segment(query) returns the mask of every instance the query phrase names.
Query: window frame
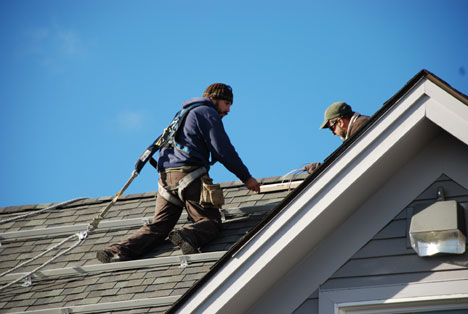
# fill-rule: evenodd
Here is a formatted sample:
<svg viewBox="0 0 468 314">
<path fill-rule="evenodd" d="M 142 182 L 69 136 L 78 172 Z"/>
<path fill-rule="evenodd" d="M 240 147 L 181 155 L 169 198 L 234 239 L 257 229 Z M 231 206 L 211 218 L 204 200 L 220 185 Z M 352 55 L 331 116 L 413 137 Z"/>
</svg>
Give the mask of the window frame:
<svg viewBox="0 0 468 314">
<path fill-rule="evenodd" d="M 350 288 L 328 289 L 319 291 L 319 313 L 350 314 L 394 314 L 401 313 L 443 310 L 468 309 L 468 281 L 463 279 L 440 282 L 431 282 L 387 285 L 383 286 Z"/>
</svg>

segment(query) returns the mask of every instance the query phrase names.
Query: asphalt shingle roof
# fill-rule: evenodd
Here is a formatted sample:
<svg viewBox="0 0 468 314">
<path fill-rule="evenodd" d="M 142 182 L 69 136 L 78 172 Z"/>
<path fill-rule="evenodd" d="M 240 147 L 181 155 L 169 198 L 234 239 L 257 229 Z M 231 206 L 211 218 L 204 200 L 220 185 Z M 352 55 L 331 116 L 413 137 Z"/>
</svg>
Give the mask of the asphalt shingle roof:
<svg viewBox="0 0 468 314">
<path fill-rule="evenodd" d="M 111 313 L 146 313 L 165 312 L 182 295 L 209 271 L 219 258 L 251 229 L 262 221 L 266 214 L 289 194 L 288 180 L 303 180 L 307 175 L 302 174 L 287 178 L 275 177 L 260 180 L 261 184 L 271 185 L 285 182 L 284 186 L 270 192 L 256 194 L 248 191 L 240 181 L 221 183 L 225 197 L 223 230 L 219 238 L 202 248 L 201 254 L 185 256 L 168 241 L 139 260 L 102 265 L 95 257 L 96 251 L 111 243 L 115 243 L 137 230 L 144 222 L 152 219 L 156 196 L 155 192 L 121 196 L 95 231 L 91 232 L 81 245 L 73 249 L 34 274 L 29 285 L 26 279 L 0 290 L 0 313 L 27 312 L 61 313 L 65 312 L 82 313 L 98 312 Z M 10 273 L 4 273 L 38 255 L 72 235 L 85 230 L 87 225 L 113 197 L 104 197 L 96 199 L 84 199 L 13 221 L 7 221 L 11 218 L 40 211 L 55 204 L 43 204 L 0 208 L 0 275 L 0 288 L 32 271 L 56 255 L 59 251 L 53 251 Z M 63 250 L 77 243 L 79 237 L 75 237 L 58 249 Z M 178 222 L 176 228 L 188 223 L 185 211 Z"/>
</svg>

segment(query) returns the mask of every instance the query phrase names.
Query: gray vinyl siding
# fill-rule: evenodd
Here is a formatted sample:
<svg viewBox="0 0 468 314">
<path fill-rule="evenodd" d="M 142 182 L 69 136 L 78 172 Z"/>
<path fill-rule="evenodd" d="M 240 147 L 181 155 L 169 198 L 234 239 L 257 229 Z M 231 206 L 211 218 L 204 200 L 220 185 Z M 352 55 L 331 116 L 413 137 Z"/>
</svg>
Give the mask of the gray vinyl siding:
<svg viewBox="0 0 468 314">
<path fill-rule="evenodd" d="M 411 247 L 407 237 L 411 215 L 414 209 L 428 206 L 437 200 L 437 187 L 444 187 L 446 199 L 457 200 L 465 209 L 466 217 L 468 217 L 468 191 L 445 175 L 442 175 L 397 215 L 325 282 L 321 285 L 320 290 L 333 289 L 383 286 L 393 284 L 403 284 L 415 282 L 436 281 L 444 281 L 468 279 L 468 253 L 461 255 L 449 255 L 424 258 L 419 257 Z M 293 314 L 318 313 L 319 297 L 317 291 L 311 295 L 295 310 Z"/>
<path fill-rule="evenodd" d="M 294 314 L 319 314 L 318 309 L 319 308 L 318 303 L 318 290 L 316 290 L 313 294 L 302 303 L 293 313 Z"/>
<path fill-rule="evenodd" d="M 412 202 L 405 208 L 350 259 L 339 269 L 322 285 L 320 289 L 331 289 L 370 286 L 404 283 L 468 278 L 468 253 L 461 255 L 445 255 L 423 258 L 419 257 L 410 246 L 407 236 L 412 211 L 416 208 L 428 206 L 437 200 L 437 187 L 444 187 L 446 199 L 457 200 L 464 208 L 468 208 L 468 191 L 446 176 L 442 175 Z"/>
</svg>

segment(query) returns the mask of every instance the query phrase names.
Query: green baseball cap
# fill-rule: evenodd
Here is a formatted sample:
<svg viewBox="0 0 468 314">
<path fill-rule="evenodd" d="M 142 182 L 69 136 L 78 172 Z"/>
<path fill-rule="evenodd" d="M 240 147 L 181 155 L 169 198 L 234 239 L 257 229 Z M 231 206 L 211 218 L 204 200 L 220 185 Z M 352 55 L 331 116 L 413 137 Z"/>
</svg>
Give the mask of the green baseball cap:
<svg viewBox="0 0 468 314">
<path fill-rule="evenodd" d="M 332 104 L 326 109 L 326 110 L 324 114 L 324 121 L 321 126 L 320 129 L 322 129 L 326 128 L 330 120 L 340 117 L 344 115 L 352 112 L 351 106 L 350 106 L 344 102 L 336 102 Z"/>
</svg>

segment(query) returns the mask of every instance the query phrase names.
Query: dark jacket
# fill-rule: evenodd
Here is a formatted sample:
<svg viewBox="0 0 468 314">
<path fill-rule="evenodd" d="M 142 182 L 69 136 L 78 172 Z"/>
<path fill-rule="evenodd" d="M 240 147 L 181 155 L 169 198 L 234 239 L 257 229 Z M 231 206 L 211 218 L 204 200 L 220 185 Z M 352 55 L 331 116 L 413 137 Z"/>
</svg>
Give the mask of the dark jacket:
<svg viewBox="0 0 468 314">
<path fill-rule="evenodd" d="M 177 133 L 175 138 L 176 142 L 196 152 L 195 154 L 189 155 L 177 148 L 169 147 L 162 148 L 159 154 L 158 161 L 158 171 L 161 172 L 168 168 L 186 166 L 205 166 L 209 170 L 209 164 L 210 154 L 212 159 L 221 162 L 228 170 L 236 175 L 240 180 L 244 182 L 251 177 L 249 171 L 240 158 L 226 133 L 221 119 L 210 98 L 194 98 L 183 103 L 183 109 L 195 103 L 202 103 L 203 105 L 192 109 L 187 115 Z"/>
<path fill-rule="evenodd" d="M 360 115 L 353 124 L 350 129 L 347 138 L 349 138 L 358 131 L 367 123 L 370 118 L 369 116 L 361 115 Z"/>
</svg>

